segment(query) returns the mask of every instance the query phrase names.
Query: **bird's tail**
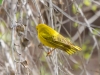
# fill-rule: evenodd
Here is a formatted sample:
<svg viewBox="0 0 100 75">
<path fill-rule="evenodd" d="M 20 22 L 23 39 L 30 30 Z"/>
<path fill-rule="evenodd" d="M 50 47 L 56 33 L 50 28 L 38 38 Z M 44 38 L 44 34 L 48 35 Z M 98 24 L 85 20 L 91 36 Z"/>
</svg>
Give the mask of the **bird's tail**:
<svg viewBox="0 0 100 75">
<path fill-rule="evenodd" d="M 66 50 L 66 52 L 70 55 L 71 55 L 77 52 L 78 51 L 82 50 L 80 47 L 76 46 L 72 46 L 72 47 Z"/>
</svg>

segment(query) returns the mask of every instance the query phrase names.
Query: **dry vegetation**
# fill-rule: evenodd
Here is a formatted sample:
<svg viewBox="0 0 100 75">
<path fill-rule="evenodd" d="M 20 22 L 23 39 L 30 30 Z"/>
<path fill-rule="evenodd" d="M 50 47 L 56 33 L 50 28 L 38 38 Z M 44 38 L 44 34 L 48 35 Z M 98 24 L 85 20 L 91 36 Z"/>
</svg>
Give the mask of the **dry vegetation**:
<svg viewBox="0 0 100 75">
<path fill-rule="evenodd" d="M 100 10 L 99 12 L 100 6 L 100 1 L 98 0 L 3 0 L 2 4 L 0 6 L 0 75 L 100 75 L 100 25 Z M 38 23 L 45 23 L 47 24 L 56 30 L 67 38 L 70 38 L 72 42 L 76 45 L 80 46 L 83 50 L 71 56 L 68 55 L 64 52 L 57 49 L 56 50 L 52 52 L 51 56 L 46 57 L 46 53 L 51 49 L 47 47 L 41 45 L 37 37 L 36 25 L 40 24 Z"/>
</svg>

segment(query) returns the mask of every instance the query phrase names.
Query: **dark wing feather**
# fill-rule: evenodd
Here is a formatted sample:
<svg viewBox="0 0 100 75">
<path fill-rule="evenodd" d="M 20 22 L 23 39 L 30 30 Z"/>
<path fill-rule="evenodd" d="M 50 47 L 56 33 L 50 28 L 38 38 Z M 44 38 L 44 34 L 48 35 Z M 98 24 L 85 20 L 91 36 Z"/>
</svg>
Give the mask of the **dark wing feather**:
<svg viewBox="0 0 100 75">
<path fill-rule="evenodd" d="M 53 48 L 54 45 L 54 48 L 57 48 L 62 50 L 68 53 L 69 54 L 73 54 L 77 51 L 78 51 L 77 47 L 80 48 L 77 46 L 75 46 L 68 40 L 61 35 L 57 36 L 58 35 L 54 36 L 49 36 L 50 34 L 47 36 L 47 32 L 46 34 L 44 34 L 43 33 L 42 38 L 44 38 L 44 40 L 45 40 L 50 44 L 51 44 Z"/>
</svg>

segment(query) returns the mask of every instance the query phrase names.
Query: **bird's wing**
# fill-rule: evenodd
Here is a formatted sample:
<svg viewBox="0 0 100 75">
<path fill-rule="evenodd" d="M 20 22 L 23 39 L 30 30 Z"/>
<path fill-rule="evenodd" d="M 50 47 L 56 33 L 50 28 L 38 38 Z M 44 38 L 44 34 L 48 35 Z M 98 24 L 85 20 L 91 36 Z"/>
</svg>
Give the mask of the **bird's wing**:
<svg viewBox="0 0 100 75">
<path fill-rule="evenodd" d="M 60 49 L 66 52 L 70 55 L 75 53 L 76 51 L 81 50 L 78 46 L 73 45 L 72 43 L 62 36 L 58 36 L 52 35 L 53 36 L 49 35 L 51 36 L 47 35 L 49 36 L 45 35 L 42 35 L 42 39 L 43 38 L 50 44 L 56 48 Z"/>
<path fill-rule="evenodd" d="M 69 45 L 64 43 L 63 38 L 59 38 L 61 37 L 57 38 L 59 37 L 55 35 L 50 35 L 49 33 L 47 37 L 47 33 L 45 34 L 46 33 L 42 34 L 42 38 L 46 40 L 47 42 L 51 44 L 57 48 L 63 49 L 65 47 L 70 48 L 70 46 Z"/>
<path fill-rule="evenodd" d="M 77 46 L 76 46 L 70 42 L 71 41 L 67 38 L 66 38 L 59 34 L 58 36 L 60 37 L 56 37 L 57 40 L 55 41 L 58 41 L 66 45 L 71 47 L 72 48 L 77 50 L 81 50 L 81 48 Z"/>
</svg>

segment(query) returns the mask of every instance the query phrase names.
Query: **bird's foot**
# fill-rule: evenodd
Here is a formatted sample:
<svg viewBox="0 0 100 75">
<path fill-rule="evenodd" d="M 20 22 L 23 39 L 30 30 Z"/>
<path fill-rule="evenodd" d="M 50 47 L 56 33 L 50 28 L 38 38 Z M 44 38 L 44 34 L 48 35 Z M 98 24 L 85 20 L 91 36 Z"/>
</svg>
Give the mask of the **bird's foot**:
<svg viewBox="0 0 100 75">
<path fill-rule="evenodd" d="M 51 56 L 51 54 L 55 49 L 56 48 L 53 49 L 48 52 L 47 53 L 46 57 L 49 56 Z"/>
</svg>

